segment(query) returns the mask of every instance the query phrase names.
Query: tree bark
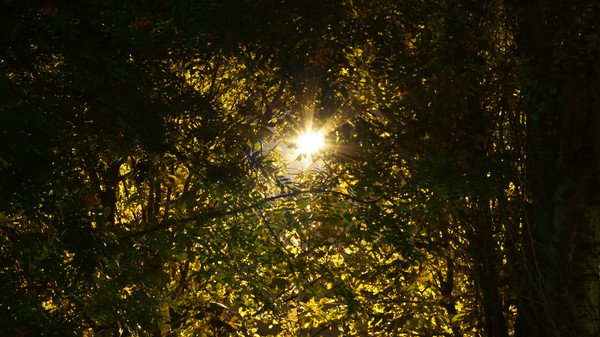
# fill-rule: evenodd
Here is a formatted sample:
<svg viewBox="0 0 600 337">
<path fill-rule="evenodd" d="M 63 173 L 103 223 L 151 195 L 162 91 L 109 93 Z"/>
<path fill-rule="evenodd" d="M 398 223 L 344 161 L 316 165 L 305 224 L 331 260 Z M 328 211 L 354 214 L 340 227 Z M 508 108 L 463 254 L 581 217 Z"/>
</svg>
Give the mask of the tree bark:
<svg viewBox="0 0 600 337">
<path fill-rule="evenodd" d="M 515 330 L 517 336 L 574 336 L 585 337 L 600 336 L 600 308 L 599 259 L 598 244 L 600 217 L 600 92 L 598 68 L 593 66 L 593 59 L 597 64 L 598 48 L 586 44 L 582 37 L 599 30 L 587 11 L 593 6 L 576 1 L 565 2 L 541 1 L 530 3 L 517 1 L 512 4 L 518 25 L 518 42 L 523 68 L 523 95 L 527 119 L 527 173 L 526 192 L 531 202 L 528 207 L 524 230 L 523 261 L 523 278 L 519 296 L 518 321 Z"/>
</svg>

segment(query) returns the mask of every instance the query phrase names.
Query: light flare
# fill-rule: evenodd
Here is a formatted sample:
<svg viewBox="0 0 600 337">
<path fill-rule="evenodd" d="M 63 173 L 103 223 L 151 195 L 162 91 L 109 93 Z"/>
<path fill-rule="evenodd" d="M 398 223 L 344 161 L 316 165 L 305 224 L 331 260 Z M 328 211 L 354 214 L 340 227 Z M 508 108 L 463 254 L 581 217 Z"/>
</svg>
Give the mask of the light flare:
<svg viewBox="0 0 600 337">
<path fill-rule="evenodd" d="M 308 131 L 304 134 L 299 136 L 297 140 L 298 148 L 298 153 L 301 154 L 311 155 L 319 151 L 325 146 L 325 142 L 323 133 L 319 132 Z"/>
</svg>

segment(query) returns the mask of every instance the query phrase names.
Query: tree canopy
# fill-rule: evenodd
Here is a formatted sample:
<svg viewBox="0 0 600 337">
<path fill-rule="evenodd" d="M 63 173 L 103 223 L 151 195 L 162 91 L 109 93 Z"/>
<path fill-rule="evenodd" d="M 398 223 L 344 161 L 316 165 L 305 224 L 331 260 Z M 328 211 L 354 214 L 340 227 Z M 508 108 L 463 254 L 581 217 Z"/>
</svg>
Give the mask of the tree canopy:
<svg viewBox="0 0 600 337">
<path fill-rule="evenodd" d="M 7 336 L 585 336 L 600 335 L 599 241 L 600 97 L 600 5 L 581 0 L 564 1 L 380 0 L 292 0 L 9 1 L 0 3 L 0 284 L 0 333 Z M 322 133 L 324 145 L 320 150 L 302 150 L 301 135 L 307 130 Z"/>
</svg>

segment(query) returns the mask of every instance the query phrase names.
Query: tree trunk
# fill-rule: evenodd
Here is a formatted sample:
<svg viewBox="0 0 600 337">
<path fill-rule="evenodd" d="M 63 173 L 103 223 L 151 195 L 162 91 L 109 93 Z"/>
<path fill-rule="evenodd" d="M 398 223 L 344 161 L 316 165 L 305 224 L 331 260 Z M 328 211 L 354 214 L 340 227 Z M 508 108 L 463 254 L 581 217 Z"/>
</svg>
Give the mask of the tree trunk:
<svg viewBox="0 0 600 337">
<path fill-rule="evenodd" d="M 102 206 L 104 207 L 107 224 L 110 227 L 115 224 L 116 208 L 118 192 L 119 178 L 121 164 L 121 161 L 115 161 L 108 164 L 106 169 L 102 176 L 102 180 L 104 187 L 99 193 Z"/>
<path fill-rule="evenodd" d="M 527 119 L 527 172 L 526 193 L 531 200 L 524 225 L 523 277 L 518 311 L 519 317 L 515 330 L 517 336 L 574 336 L 585 337 L 600 336 L 600 297 L 598 241 L 600 218 L 600 91 L 597 69 L 592 66 L 599 54 L 596 22 L 588 12 L 592 6 L 575 1 L 562 3 L 541 0 L 533 4 L 516 1 L 513 5 L 518 24 L 518 45 L 521 54 L 523 70 L 523 94 Z M 584 38 L 595 31 L 596 47 Z"/>
<path fill-rule="evenodd" d="M 500 293 L 499 278 L 499 267 L 502 257 L 498 255 L 499 249 L 497 240 L 494 235 L 497 230 L 494 225 L 490 211 L 490 198 L 485 183 L 487 175 L 486 165 L 490 160 L 487 155 L 486 144 L 491 128 L 491 118 L 482 108 L 482 101 L 480 96 L 477 94 L 464 97 L 464 115 L 463 127 L 465 132 L 463 141 L 464 149 L 468 154 L 470 159 L 470 167 L 467 172 L 470 181 L 479 187 L 471 191 L 471 208 L 464 218 L 469 222 L 470 253 L 473 260 L 473 269 L 476 285 L 481 295 L 479 299 L 483 309 L 483 329 L 487 337 L 509 337 L 504 308 L 503 298 Z M 467 80 L 477 89 L 479 81 L 473 73 Z"/>
</svg>

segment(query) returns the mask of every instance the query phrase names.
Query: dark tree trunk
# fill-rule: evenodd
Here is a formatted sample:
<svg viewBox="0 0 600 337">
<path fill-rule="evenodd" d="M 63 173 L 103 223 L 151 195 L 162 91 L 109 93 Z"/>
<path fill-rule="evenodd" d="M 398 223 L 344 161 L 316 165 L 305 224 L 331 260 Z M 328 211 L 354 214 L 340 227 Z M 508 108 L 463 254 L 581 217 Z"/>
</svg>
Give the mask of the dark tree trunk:
<svg viewBox="0 0 600 337">
<path fill-rule="evenodd" d="M 120 161 L 116 161 L 107 165 L 106 171 L 102 173 L 103 189 L 99 193 L 101 203 L 105 210 L 106 214 L 107 225 L 111 226 L 115 224 L 116 208 L 118 191 L 118 187 L 120 179 L 120 169 L 122 162 Z"/>
<path fill-rule="evenodd" d="M 498 245 L 497 241 L 494 237 L 494 232 L 489 213 L 486 209 L 489 205 L 489 200 L 485 199 L 478 203 L 478 208 L 474 217 L 474 230 L 471 248 L 474 262 L 475 274 L 477 285 L 481 292 L 481 299 L 484 317 L 484 331 L 488 337 L 507 337 L 509 336 L 503 308 L 504 308 L 503 300 L 500 294 L 498 267 Z"/>
<path fill-rule="evenodd" d="M 463 129 L 465 133 L 463 141 L 464 148 L 470 159 L 470 166 L 467 173 L 468 179 L 472 185 L 470 201 L 471 209 L 465 217 L 469 222 L 470 244 L 471 257 L 473 261 L 473 270 L 475 282 L 480 294 L 479 300 L 483 309 L 483 328 L 487 337 L 509 337 L 504 308 L 505 306 L 500 291 L 499 280 L 499 266 L 503 257 L 497 255 L 500 251 L 497 240 L 494 235 L 497 231 L 490 212 L 490 200 L 487 184 L 487 166 L 490 160 L 488 157 L 486 141 L 489 137 L 491 126 L 491 116 L 485 112 L 482 106 L 482 100 L 478 93 L 463 98 L 464 102 Z M 479 79 L 473 73 L 468 79 L 474 88 L 478 88 Z"/>
<path fill-rule="evenodd" d="M 541 1 L 533 3 L 516 2 L 512 5 L 518 24 L 518 45 L 521 54 L 523 70 L 523 95 L 527 118 L 527 195 L 531 200 L 524 225 L 523 279 L 520 291 L 519 315 L 516 331 L 516 336 L 574 336 L 585 337 L 600 336 L 599 283 L 598 230 L 600 222 L 600 88 L 598 81 L 598 47 L 587 43 L 591 33 L 598 44 L 597 8 L 594 16 L 592 5 L 576 1 L 557 2 Z"/>
</svg>

